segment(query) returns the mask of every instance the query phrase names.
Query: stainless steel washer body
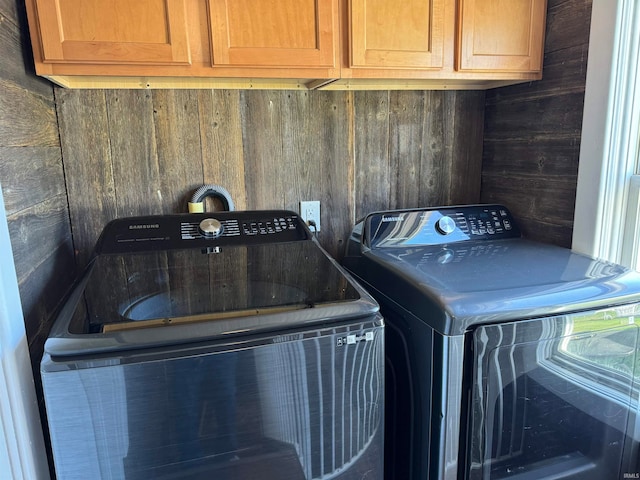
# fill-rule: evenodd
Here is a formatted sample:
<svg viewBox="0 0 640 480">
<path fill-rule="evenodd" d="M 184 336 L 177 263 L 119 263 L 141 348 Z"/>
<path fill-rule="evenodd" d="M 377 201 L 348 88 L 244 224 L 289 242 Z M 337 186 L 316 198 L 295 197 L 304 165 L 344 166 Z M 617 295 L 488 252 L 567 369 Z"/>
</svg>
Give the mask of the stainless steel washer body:
<svg viewBox="0 0 640 480">
<path fill-rule="evenodd" d="M 262 211 L 139 217 L 116 220 L 106 226 L 88 268 L 65 303 L 46 342 L 41 371 L 57 479 L 328 479 L 373 478 L 382 479 L 384 352 L 383 322 L 375 301 L 324 252 L 294 212 Z"/>
</svg>

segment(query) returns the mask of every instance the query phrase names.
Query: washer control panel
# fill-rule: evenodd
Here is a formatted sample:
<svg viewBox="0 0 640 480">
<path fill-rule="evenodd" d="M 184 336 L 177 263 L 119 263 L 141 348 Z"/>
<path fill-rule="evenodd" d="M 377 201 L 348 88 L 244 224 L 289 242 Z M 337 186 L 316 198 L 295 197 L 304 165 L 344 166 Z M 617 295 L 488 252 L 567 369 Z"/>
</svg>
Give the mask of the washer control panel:
<svg viewBox="0 0 640 480">
<path fill-rule="evenodd" d="M 263 243 L 296 241 L 310 239 L 310 233 L 297 214 L 289 211 L 271 210 L 267 211 L 221 212 L 198 214 L 169 215 L 125 218 L 112 221 L 105 228 L 99 243 L 99 251 L 103 253 L 199 247 L 213 251 L 224 246 L 253 245 Z"/>
<path fill-rule="evenodd" d="M 489 240 L 520 237 L 520 231 L 507 208 L 501 205 L 472 205 L 468 206 L 443 207 L 372 213 L 365 220 L 365 230 L 364 243 L 371 248 L 434 245 L 476 240 Z"/>
</svg>

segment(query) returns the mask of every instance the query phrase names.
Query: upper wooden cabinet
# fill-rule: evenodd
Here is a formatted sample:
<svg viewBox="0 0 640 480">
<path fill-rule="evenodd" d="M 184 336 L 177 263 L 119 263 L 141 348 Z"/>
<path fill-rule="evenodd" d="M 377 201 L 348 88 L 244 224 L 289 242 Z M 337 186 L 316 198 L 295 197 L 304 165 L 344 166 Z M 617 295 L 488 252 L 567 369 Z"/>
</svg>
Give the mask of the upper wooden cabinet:
<svg viewBox="0 0 640 480">
<path fill-rule="evenodd" d="M 59 63 L 80 62 L 88 64 L 101 63 L 124 64 L 190 64 L 190 56 L 184 0 L 102 0 L 98 1 L 76 0 L 34 0 L 37 14 L 36 18 L 41 44 L 42 62 L 47 63 Z"/>
<path fill-rule="evenodd" d="M 400 2 L 393 0 L 342 0 L 346 13 L 342 21 L 342 33 L 347 42 L 348 52 L 342 52 L 341 79 L 326 88 L 367 88 L 376 89 L 391 84 L 396 88 L 487 88 L 541 78 L 546 10 L 546 0 L 407 0 Z"/>
<path fill-rule="evenodd" d="M 67 87 L 100 88 L 221 88 L 425 89 L 432 88 L 483 89 L 541 78 L 546 6 L 546 0 L 137 0 L 25 0 L 37 73 Z"/>
<path fill-rule="evenodd" d="M 212 41 L 213 65 L 288 67 L 337 67 L 338 27 L 338 6 L 336 2 L 323 0 L 209 0 L 209 9 Z"/>
<path fill-rule="evenodd" d="M 401 2 L 386 0 L 352 0 L 349 4 L 350 67 L 389 68 L 443 68 L 445 32 L 445 2 L 441 0 L 405 0 Z"/>
<path fill-rule="evenodd" d="M 546 0 L 461 0 L 458 9 L 459 40 L 458 44 L 457 69 L 461 71 L 519 72 L 538 72 L 542 70 Z"/>
</svg>

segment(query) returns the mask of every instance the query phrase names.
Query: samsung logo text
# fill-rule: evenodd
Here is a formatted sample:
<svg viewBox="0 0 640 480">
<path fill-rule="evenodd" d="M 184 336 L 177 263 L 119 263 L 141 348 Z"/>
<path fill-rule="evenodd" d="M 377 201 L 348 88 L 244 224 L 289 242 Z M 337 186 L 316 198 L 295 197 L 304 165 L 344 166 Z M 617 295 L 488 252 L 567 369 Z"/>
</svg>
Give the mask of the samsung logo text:
<svg viewBox="0 0 640 480">
<path fill-rule="evenodd" d="M 153 229 L 158 229 L 160 228 L 159 224 L 137 224 L 133 225 L 129 225 L 129 230 L 134 230 Z"/>
</svg>

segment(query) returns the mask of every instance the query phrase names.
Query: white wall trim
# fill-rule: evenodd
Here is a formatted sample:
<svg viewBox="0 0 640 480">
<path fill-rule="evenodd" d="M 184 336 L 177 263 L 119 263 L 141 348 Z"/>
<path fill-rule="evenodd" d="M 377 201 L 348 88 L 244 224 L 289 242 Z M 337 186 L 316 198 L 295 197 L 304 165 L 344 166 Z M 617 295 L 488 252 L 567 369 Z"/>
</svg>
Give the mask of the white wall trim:
<svg viewBox="0 0 640 480">
<path fill-rule="evenodd" d="M 0 184 L 0 266 L 0 345 L 0 470 L 2 478 L 17 480 L 50 479 L 38 408 L 23 317 L 2 192 Z"/>
<path fill-rule="evenodd" d="M 616 262 L 622 262 L 622 247 L 628 196 L 629 179 L 635 172 L 638 151 L 640 110 L 638 95 L 640 67 L 638 60 L 640 41 L 640 3 L 636 0 L 593 0 L 582 133 L 573 236 L 573 249 L 587 254 Z"/>
</svg>

